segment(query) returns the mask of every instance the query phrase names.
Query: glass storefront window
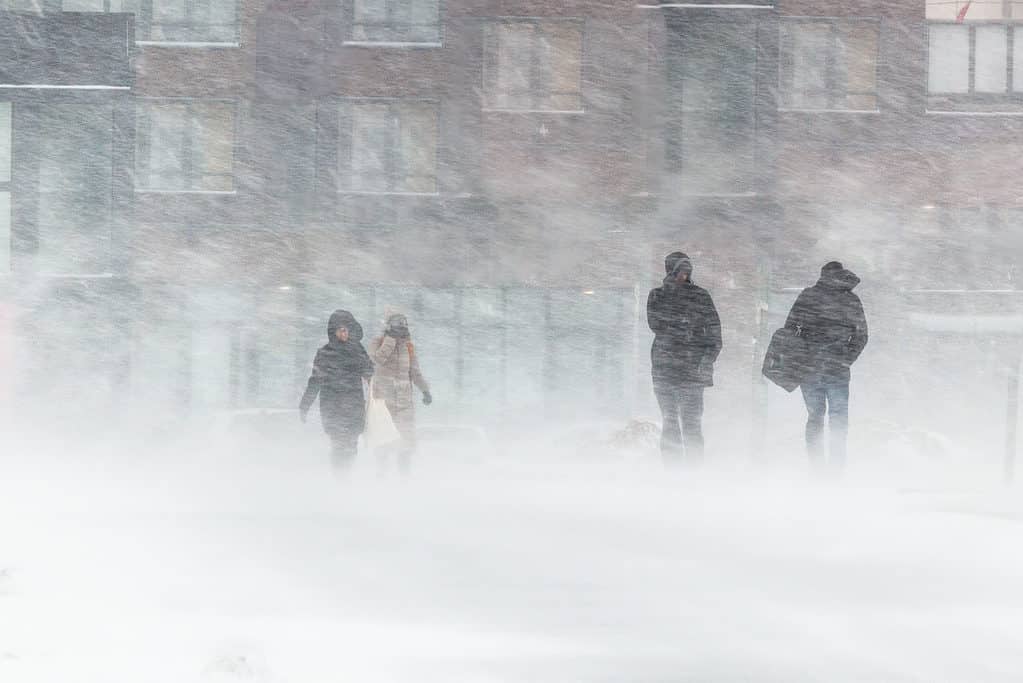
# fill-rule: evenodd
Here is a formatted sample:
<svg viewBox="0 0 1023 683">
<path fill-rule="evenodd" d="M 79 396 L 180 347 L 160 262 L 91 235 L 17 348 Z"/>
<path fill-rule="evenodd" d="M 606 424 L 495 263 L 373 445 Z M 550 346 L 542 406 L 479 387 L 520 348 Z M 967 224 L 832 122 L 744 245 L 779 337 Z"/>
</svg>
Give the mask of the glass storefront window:
<svg viewBox="0 0 1023 683">
<path fill-rule="evenodd" d="M 546 292 L 540 289 L 522 288 L 509 288 L 506 293 L 507 301 L 505 318 L 508 337 L 506 356 L 506 392 L 508 404 L 516 407 L 516 412 L 530 413 L 543 410 L 545 396 L 544 387 L 545 347 L 547 307 Z"/>
<path fill-rule="evenodd" d="M 12 126 L 12 105 L 8 102 L 0 102 L 0 183 L 9 183 L 11 179 Z"/>
<path fill-rule="evenodd" d="M 499 327 L 463 327 L 461 402 L 465 413 L 486 416 L 499 415 L 504 405 L 505 383 L 517 381 L 514 377 L 508 377 L 504 371 L 504 330 Z M 521 340 L 513 340 L 511 342 L 521 344 Z"/>
<path fill-rule="evenodd" d="M 317 348 L 326 342 L 326 326 L 333 311 L 341 309 L 350 311 L 362 327 L 367 341 L 378 332 L 374 306 L 374 297 L 372 287 L 352 287 L 327 283 L 318 283 L 309 287 L 306 293 L 306 302 L 304 327 L 307 331 L 306 337 L 316 345 L 312 348 Z"/>
<path fill-rule="evenodd" d="M 10 184 L 11 180 L 12 120 L 12 105 L 8 102 L 0 102 L 0 274 L 9 273 L 11 268 L 11 205 Z"/>
<path fill-rule="evenodd" d="M 135 341 L 131 356 L 131 384 L 135 405 L 147 405 L 147 412 L 157 420 L 169 419 L 183 411 L 186 386 L 188 357 L 182 351 L 188 348 L 188 337 L 182 321 L 152 320 L 137 324 L 135 332 Z"/>
<path fill-rule="evenodd" d="M 423 374 L 438 397 L 443 397 L 430 412 L 435 417 L 439 414 L 457 418 L 459 405 L 459 374 L 462 333 L 459 323 L 459 307 L 462 294 L 461 289 L 447 288 L 438 289 L 422 288 L 414 298 L 414 304 L 406 311 Z"/>
<path fill-rule="evenodd" d="M 420 417 L 426 422 L 463 421 L 488 425 L 514 407 L 514 414 L 534 418 L 551 407 L 559 413 L 589 411 L 620 404 L 625 392 L 625 351 L 631 341 L 633 293 L 622 289 L 603 290 L 519 288 L 423 288 L 414 286 L 354 287 L 316 285 L 307 290 L 300 368 L 306 374 L 316 348 L 323 344 L 323 328 L 331 311 L 340 306 L 353 312 L 366 329 L 366 346 L 383 331 L 384 310 L 392 307 L 407 315 L 421 367 L 437 398 L 436 404 Z M 252 351 L 247 362 L 259 366 L 261 383 L 267 375 L 263 352 Z M 255 395 L 265 395 L 265 386 L 248 389 Z M 286 347 L 286 339 L 273 343 L 278 349 Z"/>
<path fill-rule="evenodd" d="M 462 325 L 477 327 L 503 327 L 505 315 L 503 296 L 501 289 L 484 289 L 467 289 L 462 304 Z"/>
<path fill-rule="evenodd" d="M 1013 80 L 1012 87 L 1015 92 L 1019 92 L 1023 91 L 1023 31 L 1017 27 L 1014 30 L 1013 53 Z"/>
<path fill-rule="evenodd" d="M 10 272 L 11 268 L 11 196 L 9 192 L 0 192 L 0 274 L 5 274 Z"/>
<path fill-rule="evenodd" d="M 191 346 L 192 353 L 191 374 L 191 402 L 193 411 L 205 414 L 226 409 L 230 407 L 232 393 L 231 388 L 232 335 L 234 331 L 230 325 L 206 325 L 193 332 Z"/>
<path fill-rule="evenodd" d="M 369 328 L 372 332 L 369 337 L 380 334 L 383 330 L 388 312 L 396 312 L 404 314 L 408 317 L 413 333 L 420 322 L 418 318 L 419 308 L 419 288 L 411 286 L 395 286 L 393 287 L 376 287 L 374 313 Z"/>
<path fill-rule="evenodd" d="M 550 354 L 549 380 L 552 400 L 559 411 L 568 413 L 581 412 L 585 413 L 621 400 L 624 389 L 624 353 L 626 338 L 622 331 L 627 328 L 623 322 L 623 294 L 618 290 L 557 290 L 550 293 L 550 325 L 547 331 Z"/>
<path fill-rule="evenodd" d="M 508 380 L 505 365 L 506 348 L 509 344 L 520 343 L 519 332 L 513 325 L 506 325 L 503 291 L 496 289 L 482 289 L 466 288 L 463 293 L 461 313 L 462 351 L 461 401 L 465 411 L 470 414 L 493 415 L 505 408 L 505 385 Z"/>
<path fill-rule="evenodd" d="M 107 272 L 110 264 L 110 231 L 113 172 L 113 105 L 77 105 L 59 104 L 42 106 L 33 111 L 30 134 L 36 146 L 39 161 L 38 190 L 39 270 L 51 274 L 93 274 Z"/>
</svg>

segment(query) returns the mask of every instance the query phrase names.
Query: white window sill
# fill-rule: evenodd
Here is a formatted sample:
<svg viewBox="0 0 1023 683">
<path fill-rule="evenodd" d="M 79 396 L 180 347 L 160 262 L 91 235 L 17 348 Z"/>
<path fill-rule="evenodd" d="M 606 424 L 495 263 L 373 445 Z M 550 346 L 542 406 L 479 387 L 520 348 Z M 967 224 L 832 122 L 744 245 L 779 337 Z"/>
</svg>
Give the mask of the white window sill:
<svg viewBox="0 0 1023 683">
<path fill-rule="evenodd" d="M 431 49 L 444 47 L 441 42 L 411 42 L 389 41 L 343 41 L 342 45 L 352 47 L 379 48 L 404 49 Z"/>
<path fill-rule="evenodd" d="M 688 193 L 683 190 L 680 194 L 685 197 L 694 198 L 725 199 L 752 199 L 762 196 L 756 192 L 716 193 L 709 192 L 707 193 Z"/>
<path fill-rule="evenodd" d="M 1018 117 L 1023 116 L 1023 111 L 976 111 L 954 110 L 926 110 L 924 114 L 935 116 L 957 116 L 980 117 Z"/>
<path fill-rule="evenodd" d="M 772 10 L 776 7 L 772 5 L 746 4 L 719 4 L 697 3 L 663 3 L 661 4 L 637 4 L 636 7 L 642 9 L 659 9 L 670 8 L 693 9 L 727 9 L 750 10 L 756 10 L 763 9 Z"/>
<path fill-rule="evenodd" d="M 162 41 L 138 40 L 135 45 L 146 47 L 157 47 L 180 48 L 188 49 L 193 48 L 212 48 L 225 49 L 240 48 L 239 42 L 214 42 L 192 41 Z"/>
<path fill-rule="evenodd" d="M 115 274 L 109 272 L 95 273 L 66 273 L 40 272 L 37 275 L 42 278 L 61 279 L 112 279 L 116 277 Z"/>
<path fill-rule="evenodd" d="M 525 115 L 530 114 L 572 115 L 585 115 L 585 110 L 561 110 L 539 109 L 518 109 L 496 108 L 482 108 L 485 113 L 496 113 L 519 114 Z"/>
<path fill-rule="evenodd" d="M 878 109 L 865 110 L 859 109 L 817 109 L 795 108 L 780 108 L 776 111 L 783 113 L 829 114 L 879 114 L 882 112 Z"/>
<path fill-rule="evenodd" d="M 238 195 L 236 190 L 223 191 L 215 190 L 166 190 L 141 188 L 134 190 L 135 194 L 152 194 L 175 195 L 208 195 L 229 196 Z"/>
<path fill-rule="evenodd" d="M 130 90 L 130 86 L 98 85 L 66 85 L 44 84 L 0 84 L 0 89 L 26 89 L 49 90 L 109 90 L 126 91 Z"/>
<path fill-rule="evenodd" d="M 417 197 L 437 197 L 441 196 L 439 192 L 412 192 L 390 191 L 368 191 L 344 190 L 339 193 L 345 196 L 394 196 Z"/>
<path fill-rule="evenodd" d="M 937 294 L 1018 294 L 1020 290 L 998 289 L 913 289 L 911 290 L 903 290 L 904 293 Z"/>
</svg>

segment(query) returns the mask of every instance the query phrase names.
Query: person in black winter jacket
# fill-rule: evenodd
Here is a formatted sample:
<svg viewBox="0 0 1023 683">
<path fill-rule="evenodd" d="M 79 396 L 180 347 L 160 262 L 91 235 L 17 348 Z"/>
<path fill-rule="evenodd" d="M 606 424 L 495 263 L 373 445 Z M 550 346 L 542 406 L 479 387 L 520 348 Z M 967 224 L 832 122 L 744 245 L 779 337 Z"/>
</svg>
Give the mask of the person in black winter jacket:
<svg viewBox="0 0 1023 683">
<path fill-rule="evenodd" d="M 809 455 L 816 464 L 823 461 L 823 442 L 824 415 L 828 415 L 830 438 L 830 464 L 839 468 L 844 464 L 847 439 L 850 368 L 864 350 L 868 340 L 868 328 L 862 303 L 853 290 L 861 280 L 836 260 L 823 266 L 820 278 L 814 286 L 803 290 L 790 311 L 785 327 L 794 330 L 803 338 L 808 350 L 807 363 L 801 388 L 807 409 L 806 442 Z"/>
<path fill-rule="evenodd" d="M 361 342 L 363 335 L 362 327 L 349 311 L 337 310 L 331 316 L 327 325 L 328 343 L 317 351 L 308 384 L 300 403 L 300 411 L 303 423 L 313 402 L 319 397 L 322 425 L 332 442 L 331 458 L 336 467 L 345 469 L 356 455 L 358 437 L 363 432 L 365 423 L 365 398 L 363 382 L 373 375 L 373 365 Z"/>
<path fill-rule="evenodd" d="M 667 274 L 661 287 L 653 289 L 649 294 L 647 308 L 648 323 L 655 336 L 651 351 L 653 386 L 663 418 L 661 449 L 666 462 L 674 462 L 682 457 L 683 433 L 686 459 L 694 464 L 702 460 L 704 443 L 702 432 L 703 398 L 704 389 L 713 385 L 713 366 L 722 348 L 720 318 L 709 293 L 692 282 L 692 262 L 686 254 L 675 251 L 664 260 Z"/>
</svg>

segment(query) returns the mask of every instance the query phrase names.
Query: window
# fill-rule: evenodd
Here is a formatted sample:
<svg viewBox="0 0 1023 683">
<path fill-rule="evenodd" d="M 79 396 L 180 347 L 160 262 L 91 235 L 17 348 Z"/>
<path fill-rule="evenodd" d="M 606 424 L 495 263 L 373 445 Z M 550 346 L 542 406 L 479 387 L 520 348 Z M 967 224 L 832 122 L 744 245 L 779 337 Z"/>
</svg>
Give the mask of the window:
<svg viewBox="0 0 1023 683">
<path fill-rule="evenodd" d="M 999 23 L 968 24 L 956 23 L 932 23 L 929 28 L 928 88 L 930 94 L 979 96 L 1023 93 L 1023 27 Z"/>
<path fill-rule="evenodd" d="M 351 24 L 350 40 L 354 42 L 384 43 L 388 42 L 411 43 L 435 43 L 440 41 L 439 0 L 351 0 Z"/>
<path fill-rule="evenodd" d="M 688 22 L 679 26 L 672 34 L 675 44 L 671 45 L 668 55 L 672 112 L 667 125 L 666 159 L 669 173 L 680 174 L 681 190 L 688 195 L 715 195 L 751 192 L 755 173 L 754 134 L 754 109 L 756 56 L 756 26 L 751 23 L 724 23 Z"/>
<path fill-rule="evenodd" d="M 175 43 L 190 42 L 223 43 L 233 44 L 238 41 L 237 0 L 123 0 L 123 10 L 136 13 L 136 32 L 139 42 L 168 42 Z M 101 0 L 73 0 L 82 3 L 98 4 Z"/>
<path fill-rule="evenodd" d="M 235 121 L 234 104 L 224 102 L 168 101 L 143 102 L 139 105 L 137 117 L 136 185 L 138 189 L 173 191 L 233 191 L 233 160 Z"/>
<path fill-rule="evenodd" d="M 485 36 L 485 72 L 486 106 L 493 109 L 512 110 L 577 111 L 582 108 L 581 95 L 582 34 L 581 23 L 572 21 L 523 21 L 496 22 L 487 26 Z"/>
<path fill-rule="evenodd" d="M 1023 0 L 926 0 L 926 19 L 941 21 L 962 21 L 997 20 L 1015 18 L 1023 18 Z"/>
<path fill-rule="evenodd" d="M 113 172 L 114 108 L 111 103 L 78 103 L 61 101 L 37 106 L 29 105 L 22 120 L 27 128 L 19 137 L 31 150 L 38 164 L 36 191 L 34 199 L 38 245 L 35 260 L 40 272 L 67 274 L 96 273 L 108 272 L 110 265 Z"/>
<path fill-rule="evenodd" d="M 11 179 L 12 147 L 12 106 L 10 102 L 0 102 L 0 189 L 8 190 Z"/>
<path fill-rule="evenodd" d="M 878 24 L 871 21 L 791 21 L 782 24 L 780 51 L 782 104 L 785 108 L 807 110 L 873 110 L 877 108 L 876 87 L 876 67 L 878 48 Z"/>
<path fill-rule="evenodd" d="M 11 196 L 10 190 L 12 157 L 11 153 L 12 143 L 12 107 L 10 102 L 0 102 L 0 274 L 9 272 L 11 264 Z"/>
<path fill-rule="evenodd" d="M 343 103 L 341 107 L 340 124 L 341 151 L 339 155 L 341 187 L 342 191 L 385 193 L 435 193 L 437 189 L 437 132 L 438 120 L 436 104 L 427 102 L 368 101 Z"/>
<path fill-rule="evenodd" d="M 130 0 L 62 0 L 61 5 L 62 10 L 66 12 L 131 12 Z"/>
<path fill-rule="evenodd" d="M 503 406 L 505 391 L 504 379 L 508 343 L 504 300 L 504 292 L 499 289 L 468 287 L 461 290 L 461 306 L 459 323 L 462 343 L 456 351 L 461 362 L 461 372 L 459 390 L 463 413 L 482 417 Z"/>
<path fill-rule="evenodd" d="M 0 10 L 4 10 L 16 12 L 25 12 L 41 14 L 45 8 L 45 0 L 0 0 Z"/>
<path fill-rule="evenodd" d="M 548 341 L 554 339 L 556 343 L 548 343 L 546 369 L 548 386 L 547 409 L 583 415 L 595 410 L 605 413 L 622 404 L 625 383 L 624 368 L 626 349 L 624 336 L 613 332 L 625 328 L 627 293 L 617 289 L 575 290 L 556 289 L 548 291 L 548 302 L 551 315 L 546 330 Z M 585 387 L 586 399 L 573 401 L 580 387 Z"/>
</svg>

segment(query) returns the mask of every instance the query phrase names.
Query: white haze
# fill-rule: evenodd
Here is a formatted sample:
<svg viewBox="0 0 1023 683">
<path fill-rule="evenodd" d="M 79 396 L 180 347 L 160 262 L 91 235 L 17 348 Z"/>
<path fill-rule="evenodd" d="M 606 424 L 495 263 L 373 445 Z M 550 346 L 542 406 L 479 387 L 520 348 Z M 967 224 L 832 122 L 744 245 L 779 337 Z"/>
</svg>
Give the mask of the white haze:
<svg viewBox="0 0 1023 683">
<path fill-rule="evenodd" d="M 659 9 L 637 10 L 621 28 L 616 14 L 588 19 L 588 58 L 584 117 L 545 114 L 542 129 L 494 113 L 484 140 L 481 91 L 461 100 L 448 92 L 478 87 L 480 49 L 444 51 L 450 81 L 425 94 L 441 101 L 451 153 L 437 159 L 437 199 L 379 198 L 396 225 L 354 225 L 359 211 L 321 216 L 315 187 L 293 196 L 281 189 L 313 181 L 318 153 L 277 129 L 313 130 L 335 100 L 301 89 L 341 78 L 295 43 L 267 44 L 304 68 L 281 96 L 217 80 L 187 84 L 237 101 L 237 141 L 233 183 L 239 201 L 281 212 L 217 226 L 202 225 L 205 195 L 162 200 L 133 169 L 111 169 L 80 151 L 116 141 L 92 134 L 111 110 L 15 106 L 13 178 L 19 178 L 20 123 L 38 118 L 39 175 L 72 193 L 41 192 L 39 245 L 0 218 L 1 255 L 16 264 L 0 270 L 0 683 L 599 683 L 1004 682 L 1023 680 L 1023 497 L 1005 470 L 1018 451 L 1006 435 L 1018 418 L 1021 314 L 1018 275 L 1023 243 L 1019 204 L 955 174 L 968 160 L 987 159 L 990 175 L 1018 178 L 1019 145 L 979 141 L 972 126 L 907 137 L 874 129 L 874 112 L 805 134 L 850 142 L 804 154 L 804 128 L 793 124 L 772 141 L 776 165 L 763 181 L 785 215 L 749 208 L 750 187 L 686 194 L 686 183 L 729 182 L 750 169 L 711 140 L 696 178 L 665 170 L 667 30 Z M 331 310 L 350 308 L 373 336 L 388 306 L 405 308 L 435 403 L 417 408 L 422 445 L 407 480 L 361 453 L 353 473 L 335 475 L 315 409 L 303 426 L 296 407 Z M 871 340 L 852 372 L 849 465 L 842 477 L 811 472 L 804 452 L 802 399 L 766 383 L 759 372 L 765 344 L 798 293 L 833 258 L 859 274 Z M 664 254 L 685 249 L 722 314 L 724 346 L 706 402 L 707 465 L 701 470 L 664 470 L 650 428 L 660 422 L 651 386 L 645 295 L 661 281 Z M 126 219 L 117 239 L 80 221 L 96 177 L 119 172 L 140 212 L 168 207 L 151 225 Z M 174 96 L 159 85 L 199 47 L 143 47 L 135 55 L 140 98 Z M 486 147 L 520 135 L 610 151 L 594 160 L 536 151 L 535 166 Z M 857 158 L 858 135 L 919 167 L 919 180 Z M 97 317 L 107 286 L 126 279 L 137 289 L 107 318 Z M 896 189 L 924 185 L 937 164 L 946 183 L 926 202 L 903 200 Z M 605 197 L 594 180 L 631 164 L 642 168 Z M 910 96 L 883 82 L 877 95 L 882 113 Z M 0 143 L 0 214 L 8 201 L 7 149 Z M 970 194 L 970 207 L 946 206 L 950 188 Z M 474 3 L 497 12 L 540 3 Z M 248 163 L 287 157 L 270 171 Z M 246 31 L 264 15 L 255 2 Z"/>
<path fill-rule="evenodd" d="M 0 679 L 13 681 L 611 681 L 1015 681 L 1022 666 L 1023 595 L 1019 497 L 983 481 L 927 479 L 923 468 L 901 486 L 876 474 L 814 484 L 800 467 L 710 467 L 701 473 L 665 473 L 653 458 L 585 464 L 537 439 L 522 454 L 485 463 L 421 463 L 412 480 L 380 479 L 366 461 L 345 481 L 334 480 L 314 447 L 229 453 L 195 444 L 185 449 L 75 448 L 76 459 L 36 440 L 6 454 L 0 521 Z"/>
</svg>

